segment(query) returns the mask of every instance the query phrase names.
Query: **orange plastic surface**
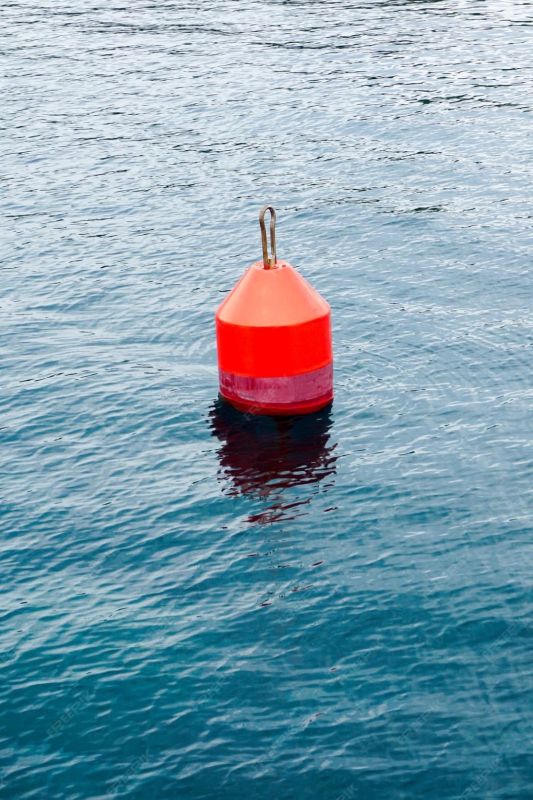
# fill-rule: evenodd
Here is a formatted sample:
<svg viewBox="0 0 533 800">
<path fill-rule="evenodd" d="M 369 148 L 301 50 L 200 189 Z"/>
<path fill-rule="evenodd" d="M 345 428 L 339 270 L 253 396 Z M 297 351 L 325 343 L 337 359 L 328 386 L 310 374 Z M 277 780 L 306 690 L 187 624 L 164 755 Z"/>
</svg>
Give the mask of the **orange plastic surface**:
<svg viewBox="0 0 533 800">
<path fill-rule="evenodd" d="M 328 304 L 294 268 L 286 262 L 278 260 L 276 268 L 265 269 L 261 261 L 250 266 L 241 279 L 222 303 L 217 312 L 217 319 L 223 322 L 248 327 L 271 327 L 301 324 L 329 314 L 331 309 Z"/>
<path fill-rule="evenodd" d="M 241 375 L 264 377 L 274 377 L 289 376 L 317 369 L 332 361 L 330 313 L 326 316 L 297 325 L 271 328 L 263 327 L 247 327 L 225 323 L 218 319 L 216 323 L 217 333 L 218 363 L 221 370 Z"/>
</svg>

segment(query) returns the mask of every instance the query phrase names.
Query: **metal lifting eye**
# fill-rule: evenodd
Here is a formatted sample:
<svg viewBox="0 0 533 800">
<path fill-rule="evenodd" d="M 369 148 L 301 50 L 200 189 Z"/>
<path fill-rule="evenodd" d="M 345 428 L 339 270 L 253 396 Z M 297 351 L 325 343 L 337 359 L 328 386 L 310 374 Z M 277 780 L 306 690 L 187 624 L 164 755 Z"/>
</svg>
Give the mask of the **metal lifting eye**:
<svg viewBox="0 0 533 800">
<path fill-rule="evenodd" d="M 265 269 L 275 268 L 277 262 L 276 251 L 275 226 L 276 213 L 273 207 L 266 204 L 259 212 L 259 220 L 261 232 L 263 259 L 263 264 Z M 270 236 L 271 254 L 269 257 L 268 249 L 267 236 L 265 222 L 265 213 L 270 210 Z"/>
</svg>

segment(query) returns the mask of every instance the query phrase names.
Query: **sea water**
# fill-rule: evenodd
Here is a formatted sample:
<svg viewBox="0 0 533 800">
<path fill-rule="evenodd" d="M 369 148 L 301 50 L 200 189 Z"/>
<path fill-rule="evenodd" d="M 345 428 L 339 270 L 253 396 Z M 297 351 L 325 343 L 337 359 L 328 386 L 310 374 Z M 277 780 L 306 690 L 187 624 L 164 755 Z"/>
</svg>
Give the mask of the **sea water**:
<svg viewBox="0 0 533 800">
<path fill-rule="evenodd" d="M 115 797 L 202 800 L 482 800 L 532 797 L 531 680 L 531 208 L 532 4 L 528 2 L 352 2 L 348 0 L 134 0 L 130 2 L 9 0 L 0 11 L 3 70 L 1 161 L 4 219 L 0 294 L 1 374 L 0 396 L 1 562 L 0 798 L 98 800 Z M 233 411 L 218 401 L 213 310 L 261 250 L 257 212 L 268 201 L 278 210 L 278 250 L 329 300 L 333 313 L 336 394 L 332 408 L 300 420 L 256 419 Z"/>
</svg>

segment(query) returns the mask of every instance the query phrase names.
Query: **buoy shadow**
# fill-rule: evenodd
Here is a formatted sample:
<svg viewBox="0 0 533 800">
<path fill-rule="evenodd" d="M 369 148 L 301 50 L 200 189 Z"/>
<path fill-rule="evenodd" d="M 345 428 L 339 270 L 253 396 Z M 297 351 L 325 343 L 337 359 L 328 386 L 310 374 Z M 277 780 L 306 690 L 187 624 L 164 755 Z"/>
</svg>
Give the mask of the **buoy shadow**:
<svg viewBox="0 0 533 800">
<path fill-rule="evenodd" d="M 270 509 L 271 515 L 268 521 L 273 521 L 272 516 L 283 502 L 283 492 L 294 487 L 316 484 L 335 474 L 336 466 L 335 444 L 331 439 L 331 405 L 317 412 L 302 416 L 291 416 L 277 417 L 253 415 L 239 412 L 220 397 L 212 405 L 209 414 L 212 435 L 220 441 L 218 456 L 220 464 L 219 478 L 226 493 L 232 495 L 248 495 L 277 501 Z M 287 501 L 291 507 L 310 500 L 306 499 L 291 498 L 294 502 Z"/>
</svg>

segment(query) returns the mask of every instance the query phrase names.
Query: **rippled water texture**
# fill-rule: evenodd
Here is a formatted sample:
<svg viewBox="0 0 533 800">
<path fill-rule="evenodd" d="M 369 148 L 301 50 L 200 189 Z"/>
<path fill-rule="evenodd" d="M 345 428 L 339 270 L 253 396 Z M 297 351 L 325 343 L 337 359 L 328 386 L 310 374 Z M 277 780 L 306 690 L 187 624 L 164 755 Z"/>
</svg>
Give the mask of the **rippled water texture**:
<svg viewBox="0 0 533 800">
<path fill-rule="evenodd" d="M 0 798 L 94 800 L 114 797 L 207 800 L 482 800 L 533 797 L 530 630 L 531 588 L 531 218 L 532 3 L 515 2 L 381 2 L 248 0 L 212 2 L 9 1 L 0 10 L 5 87 L 2 106 L 3 264 L 0 290 L 2 511 L 1 564 Z M 294 263 L 331 303 L 334 317 L 336 399 L 330 411 L 299 420 L 247 419 L 218 402 L 213 311 L 247 265 L 261 255 L 257 211 L 268 200 L 278 211 L 278 254 Z"/>
</svg>

